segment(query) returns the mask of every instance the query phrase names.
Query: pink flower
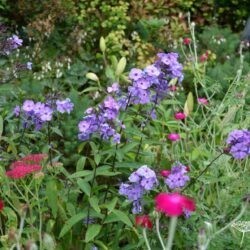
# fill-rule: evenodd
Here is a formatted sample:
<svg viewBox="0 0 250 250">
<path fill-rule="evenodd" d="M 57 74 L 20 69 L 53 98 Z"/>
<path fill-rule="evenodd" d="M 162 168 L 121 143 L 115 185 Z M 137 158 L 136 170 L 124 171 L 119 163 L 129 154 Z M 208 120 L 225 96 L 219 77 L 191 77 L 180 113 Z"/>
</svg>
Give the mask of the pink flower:
<svg viewBox="0 0 250 250">
<path fill-rule="evenodd" d="M 189 38 L 184 38 L 183 41 L 184 46 L 185 45 L 189 45 L 191 43 L 191 39 Z"/>
<path fill-rule="evenodd" d="M 168 177 L 171 172 L 172 171 L 166 170 L 162 170 L 160 173 L 162 177 Z"/>
<path fill-rule="evenodd" d="M 152 229 L 153 226 L 149 216 L 147 215 L 143 215 L 141 216 L 136 216 L 135 220 L 135 224 L 144 228 Z"/>
<path fill-rule="evenodd" d="M 176 120 L 183 120 L 187 117 L 186 116 L 183 112 L 178 112 L 177 114 L 176 112 L 174 116 Z"/>
<path fill-rule="evenodd" d="M 165 213 L 165 215 L 172 217 L 182 215 L 185 211 L 192 212 L 190 211 L 195 211 L 196 208 L 194 200 L 187 197 L 178 193 L 161 193 L 156 196 L 155 201 L 155 207 L 157 211 Z"/>
<path fill-rule="evenodd" d="M 200 61 L 203 62 L 207 61 L 208 60 L 208 56 L 206 54 L 202 54 L 200 57 Z"/>
<path fill-rule="evenodd" d="M 180 135 L 176 133 L 170 133 L 167 137 L 168 139 L 172 141 L 176 141 L 180 140 Z"/>
<path fill-rule="evenodd" d="M 199 104 L 206 105 L 208 105 L 208 100 L 205 98 L 198 98 L 197 100 Z"/>
<path fill-rule="evenodd" d="M 42 168 L 41 166 L 37 165 L 33 165 L 27 164 L 23 162 L 22 165 L 19 161 L 17 166 L 16 164 L 11 170 L 10 170 L 6 172 L 6 175 L 11 178 L 14 179 L 20 179 L 25 177 L 30 174 L 34 172 L 40 171 Z"/>
</svg>

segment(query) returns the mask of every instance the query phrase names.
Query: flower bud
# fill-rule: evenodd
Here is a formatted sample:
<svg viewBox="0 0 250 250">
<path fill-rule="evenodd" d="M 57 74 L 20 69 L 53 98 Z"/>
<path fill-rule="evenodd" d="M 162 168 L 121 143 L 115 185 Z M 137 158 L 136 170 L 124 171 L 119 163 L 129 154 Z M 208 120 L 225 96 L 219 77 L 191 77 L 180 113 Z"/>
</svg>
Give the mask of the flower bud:
<svg viewBox="0 0 250 250">
<path fill-rule="evenodd" d="M 126 58 L 124 57 L 122 57 L 119 61 L 117 66 L 115 74 L 118 76 L 122 74 L 126 66 Z"/>
<path fill-rule="evenodd" d="M 98 76 L 94 73 L 90 72 L 86 74 L 86 78 L 87 78 L 94 81 L 98 82 L 99 80 Z"/>
<path fill-rule="evenodd" d="M 106 43 L 104 38 L 102 36 L 100 39 L 100 50 L 104 53 L 106 50 Z"/>
</svg>

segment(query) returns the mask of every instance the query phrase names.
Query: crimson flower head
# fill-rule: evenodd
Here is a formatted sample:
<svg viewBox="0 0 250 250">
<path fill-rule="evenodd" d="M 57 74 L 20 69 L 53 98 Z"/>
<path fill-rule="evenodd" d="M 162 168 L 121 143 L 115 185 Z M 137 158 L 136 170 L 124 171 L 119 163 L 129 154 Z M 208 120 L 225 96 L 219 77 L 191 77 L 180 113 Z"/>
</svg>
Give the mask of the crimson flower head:
<svg viewBox="0 0 250 250">
<path fill-rule="evenodd" d="M 143 215 L 139 216 L 140 215 L 136 216 L 135 220 L 135 224 L 138 226 L 140 226 L 144 228 L 152 229 L 153 226 L 149 216 L 147 215 Z"/>
<path fill-rule="evenodd" d="M 160 212 L 165 213 L 165 215 L 172 217 L 179 216 L 187 212 L 195 211 L 196 208 L 194 200 L 187 197 L 178 193 L 161 193 L 156 196 L 155 200 L 156 210 Z"/>
<path fill-rule="evenodd" d="M 4 203 L 3 200 L 0 200 L 0 213 L 2 211 L 4 207 Z"/>
<path fill-rule="evenodd" d="M 176 112 L 174 116 L 176 120 L 183 120 L 187 117 L 186 116 L 183 112 L 178 112 L 177 114 Z"/>
<path fill-rule="evenodd" d="M 185 45 L 189 45 L 191 43 L 191 39 L 189 38 L 184 38 L 183 41 L 184 46 Z"/>
<path fill-rule="evenodd" d="M 172 141 L 176 141 L 180 140 L 180 135 L 177 133 L 172 133 L 168 134 L 167 138 Z"/>
<path fill-rule="evenodd" d="M 11 178 L 14 179 L 20 179 L 25 177 L 30 174 L 34 172 L 40 171 L 43 168 L 39 165 L 32 164 L 34 165 L 27 164 L 23 162 L 22 165 L 19 161 L 18 164 L 15 166 L 10 170 L 6 172 L 6 175 Z"/>
</svg>

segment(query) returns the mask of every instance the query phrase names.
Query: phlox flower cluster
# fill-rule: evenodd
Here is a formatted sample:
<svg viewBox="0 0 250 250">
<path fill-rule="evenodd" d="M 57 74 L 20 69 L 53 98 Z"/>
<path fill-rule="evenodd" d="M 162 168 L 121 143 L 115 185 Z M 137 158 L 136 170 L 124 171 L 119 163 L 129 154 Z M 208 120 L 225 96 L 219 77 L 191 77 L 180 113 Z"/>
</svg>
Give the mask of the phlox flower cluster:
<svg viewBox="0 0 250 250">
<path fill-rule="evenodd" d="M 229 146 L 229 153 L 236 159 L 243 159 L 249 156 L 250 154 L 250 131 L 246 129 L 242 129 L 244 130 L 233 130 L 228 136 L 227 141 L 226 141 Z"/>
<path fill-rule="evenodd" d="M 13 162 L 10 166 L 10 170 L 6 172 L 6 175 L 10 178 L 15 179 L 19 179 L 23 178 L 32 173 L 40 171 L 42 168 L 40 164 L 48 156 L 45 154 L 32 154 L 24 157 L 17 161 Z"/>
<path fill-rule="evenodd" d="M 158 183 L 155 172 L 145 165 L 143 165 L 129 176 L 129 182 L 127 183 L 122 183 L 120 186 L 119 193 L 122 195 L 126 196 L 128 200 L 133 202 L 133 204 L 132 213 L 137 214 L 141 212 L 142 210 L 141 204 L 141 200 L 145 192 L 152 190 Z"/>
<path fill-rule="evenodd" d="M 20 47 L 21 45 L 22 47 L 23 40 L 21 39 L 16 35 L 12 35 L 12 36 L 6 39 L 1 42 L 1 52 L 6 55 L 8 55 L 14 50 Z"/>
<path fill-rule="evenodd" d="M 14 109 L 14 114 L 17 116 L 23 115 L 22 116 L 24 120 L 24 125 L 25 127 L 29 127 L 30 125 L 34 125 L 36 130 L 40 130 L 44 124 L 45 123 L 51 121 L 53 117 L 53 113 L 57 111 L 57 112 L 62 113 L 67 113 L 69 114 L 73 109 L 74 105 L 68 97 L 67 99 L 60 101 L 62 100 L 57 100 L 54 105 L 53 103 L 49 103 L 35 102 L 32 100 L 25 100 L 22 106 L 16 106 Z"/>
<path fill-rule="evenodd" d="M 171 79 L 177 79 L 179 83 L 183 80 L 182 65 L 178 61 L 178 53 L 157 53 L 157 59 L 154 64 L 148 66 L 143 70 L 135 68 L 132 69 L 129 74 L 129 77 L 132 82 L 132 86 L 129 87 L 128 90 L 130 98 L 130 102 L 134 104 L 146 104 L 152 102 L 154 103 L 163 98 L 167 95 L 169 87 L 169 83 Z"/>
<path fill-rule="evenodd" d="M 85 111 L 85 115 L 78 125 L 79 132 L 78 137 L 81 141 L 87 140 L 94 134 L 100 135 L 102 139 L 107 140 L 112 138 L 114 143 L 120 143 L 120 133 L 117 132 L 119 128 L 123 127 L 122 122 L 118 119 L 119 109 L 120 111 L 120 106 L 116 100 L 110 95 L 108 95 L 101 104 L 94 108 L 89 108 Z"/>
<path fill-rule="evenodd" d="M 184 187 L 186 184 L 190 179 L 186 172 L 188 172 L 186 166 L 183 165 L 179 163 L 177 165 L 173 166 L 169 174 L 165 179 L 164 181 L 169 188 L 170 189 L 175 189 Z"/>
</svg>

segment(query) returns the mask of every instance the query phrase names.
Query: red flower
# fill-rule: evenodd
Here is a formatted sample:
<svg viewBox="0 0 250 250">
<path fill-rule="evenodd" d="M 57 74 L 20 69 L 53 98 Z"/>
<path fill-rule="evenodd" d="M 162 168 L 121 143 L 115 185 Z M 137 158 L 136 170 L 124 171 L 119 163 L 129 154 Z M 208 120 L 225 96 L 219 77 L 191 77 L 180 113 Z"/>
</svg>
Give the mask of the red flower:
<svg viewBox="0 0 250 250">
<path fill-rule="evenodd" d="M 0 213 L 3 209 L 4 207 L 4 203 L 1 199 L 0 201 Z"/>
<path fill-rule="evenodd" d="M 176 141 L 180 140 L 180 135 L 176 133 L 172 133 L 168 135 L 167 138 L 172 141 Z"/>
<path fill-rule="evenodd" d="M 200 61 L 203 62 L 207 61 L 208 60 L 208 56 L 206 52 L 204 55 L 203 53 L 200 57 Z"/>
<path fill-rule="evenodd" d="M 165 213 L 166 215 L 171 217 L 175 216 L 179 216 L 183 214 L 185 210 L 186 211 L 190 212 L 195 210 L 195 202 L 191 199 L 178 193 L 160 193 L 155 197 L 156 209 L 157 211 Z"/>
<path fill-rule="evenodd" d="M 147 215 L 143 215 L 141 216 L 136 216 L 135 220 L 135 224 L 139 226 L 141 226 L 145 228 L 152 229 L 153 226 L 149 216 Z"/>
<path fill-rule="evenodd" d="M 30 165 L 23 162 L 22 165 L 19 161 L 18 164 L 13 168 L 10 170 L 6 172 L 6 175 L 11 178 L 16 179 L 24 178 L 25 177 L 30 174 L 34 172 L 40 171 L 42 168 L 41 166 L 37 165 Z"/>
<path fill-rule="evenodd" d="M 160 173 L 162 177 L 167 177 L 171 172 L 172 171 L 166 170 L 162 170 Z"/>
<path fill-rule="evenodd" d="M 185 168 L 187 172 L 190 172 L 190 167 L 189 166 L 185 166 L 187 167 Z"/>
<path fill-rule="evenodd" d="M 185 45 L 189 45 L 191 43 L 191 39 L 189 38 L 184 38 L 183 41 L 184 46 Z"/>
<path fill-rule="evenodd" d="M 176 112 L 174 116 L 176 120 L 183 120 L 187 117 L 186 116 L 183 112 L 178 112 L 177 114 Z"/>
<path fill-rule="evenodd" d="M 47 154 L 31 154 L 29 155 L 28 155 L 22 158 L 21 161 L 32 164 L 40 164 L 44 159 L 48 157 Z"/>
</svg>

